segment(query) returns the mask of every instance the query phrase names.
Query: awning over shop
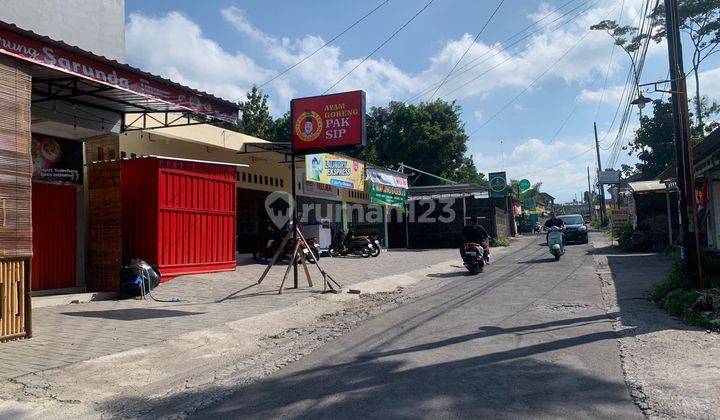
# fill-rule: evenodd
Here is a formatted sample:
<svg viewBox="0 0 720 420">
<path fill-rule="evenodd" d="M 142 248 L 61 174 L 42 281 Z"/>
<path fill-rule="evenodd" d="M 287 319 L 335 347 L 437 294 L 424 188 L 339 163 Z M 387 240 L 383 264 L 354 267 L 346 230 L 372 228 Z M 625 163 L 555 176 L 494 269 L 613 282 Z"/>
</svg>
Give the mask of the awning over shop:
<svg viewBox="0 0 720 420">
<path fill-rule="evenodd" d="M 33 102 L 48 101 L 64 101 L 74 104 L 83 105 L 121 114 L 142 113 L 175 113 L 190 120 L 189 113 L 212 120 L 236 123 L 239 108 L 236 104 L 145 72 L 133 67 L 92 53 L 4 22 L 0 21 L 0 55 L 10 56 L 28 63 L 29 72 L 33 78 Z"/>
<path fill-rule="evenodd" d="M 633 193 L 646 193 L 664 191 L 666 190 L 666 184 L 660 181 L 656 180 L 649 181 L 642 181 L 632 182 L 628 184 L 629 190 Z"/>
</svg>

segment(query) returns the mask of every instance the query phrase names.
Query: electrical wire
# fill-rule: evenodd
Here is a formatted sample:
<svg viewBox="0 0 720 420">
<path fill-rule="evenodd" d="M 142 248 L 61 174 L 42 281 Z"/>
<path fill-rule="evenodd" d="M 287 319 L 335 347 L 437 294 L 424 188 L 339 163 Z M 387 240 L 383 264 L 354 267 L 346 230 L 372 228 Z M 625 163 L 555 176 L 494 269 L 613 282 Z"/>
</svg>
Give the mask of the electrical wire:
<svg viewBox="0 0 720 420">
<path fill-rule="evenodd" d="M 367 18 L 390 1 L 391 0 L 385 0 L 360 18 L 354 22 L 321 46 L 294 64 L 286 68 L 270 79 L 266 81 L 259 86 L 261 88 L 287 73 L 310 58 L 323 49 L 335 41 Z"/>
<path fill-rule="evenodd" d="M 501 41 L 502 48 L 499 48 L 495 45 L 482 54 L 459 67 L 459 71 L 447 79 L 449 80 L 456 79 L 482 64 L 499 55 L 533 35 L 549 27 L 554 23 L 572 13 L 591 1 L 588 0 L 573 8 L 565 12 L 548 23 L 542 26 L 509 44 L 506 43 L 530 29 L 549 17 L 557 13 L 563 8 L 576 0 L 571 0 L 558 8 L 548 13 L 540 19 L 529 25 L 520 31 Z M 439 81 L 436 81 L 416 94 L 402 102 L 407 103 L 414 102 L 429 93 L 437 86 Z M 589 9 L 589 8 L 584 11 L 553 28 L 547 33 L 551 33 L 555 31 L 576 18 Z M 479 75 L 479 77 L 485 74 L 489 71 L 508 61 L 515 57 L 511 56 Z M 515 56 L 524 51 L 529 49 L 529 44 L 514 53 Z M 484 59 L 483 58 L 490 54 L 493 50 L 497 51 L 493 55 Z M 457 90 L 456 89 L 444 95 L 446 96 Z"/>
<path fill-rule="evenodd" d="M 434 0 L 430 0 L 420 9 L 407 21 L 401 26 L 396 30 L 387 38 L 381 43 L 369 54 L 365 57 L 355 66 L 336 81 L 322 93 L 325 94 L 331 90 L 363 64 L 378 51 L 385 45 L 390 41 L 400 32 L 411 23 L 426 9 L 432 4 Z"/>
<path fill-rule="evenodd" d="M 438 85 L 430 97 L 431 101 L 435 95 L 447 80 L 449 76 L 453 73 L 459 64 L 474 45 L 492 20 L 503 4 L 505 0 L 500 0 L 495 8 L 481 29 L 477 34 L 470 44 L 465 50 L 461 56 L 456 62 L 450 71 L 446 75 Z"/>
</svg>

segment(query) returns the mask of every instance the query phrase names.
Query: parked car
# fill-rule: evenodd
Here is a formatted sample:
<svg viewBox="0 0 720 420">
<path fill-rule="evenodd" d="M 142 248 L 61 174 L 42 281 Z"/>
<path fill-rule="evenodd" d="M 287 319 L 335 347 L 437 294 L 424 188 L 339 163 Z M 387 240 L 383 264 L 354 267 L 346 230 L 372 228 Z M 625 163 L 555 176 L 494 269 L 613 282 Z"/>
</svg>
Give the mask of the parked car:
<svg viewBox="0 0 720 420">
<path fill-rule="evenodd" d="M 587 226 L 583 218 L 580 214 L 573 214 L 571 215 L 561 215 L 557 217 L 562 219 L 566 227 L 564 234 L 566 243 L 569 242 L 588 243 L 588 231 Z"/>
</svg>

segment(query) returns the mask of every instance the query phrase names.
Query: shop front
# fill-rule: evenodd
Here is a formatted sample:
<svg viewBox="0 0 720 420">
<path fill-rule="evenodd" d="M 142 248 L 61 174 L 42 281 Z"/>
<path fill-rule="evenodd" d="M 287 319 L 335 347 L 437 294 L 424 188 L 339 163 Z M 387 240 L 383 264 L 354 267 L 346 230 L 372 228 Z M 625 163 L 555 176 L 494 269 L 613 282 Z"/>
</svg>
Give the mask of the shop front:
<svg viewBox="0 0 720 420">
<path fill-rule="evenodd" d="M 0 22 L 0 188 L 0 201 L 5 219 L 0 227 L 0 264 L 11 264 L 15 274 L 1 282 L 15 293 L 28 294 L 35 289 L 39 294 L 104 289 L 110 284 L 117 286 L 122 257 L 117 250 L 122 248 L 122 226 L 113 215 L 104 214 L 98 219 L 91 216 L 92 210 L 112 205 L 120 197 L 112 194 L 120 178 L 120 135 L 147 127 L 194 126 L 198 115 L 206 121 L 236 122 L 238 109 L 235 104 L 32 32 Z M 0 337 L 29 336 L 30 330 L 19 327 L 0 330 Z M 98 273 L 108 278 L 106 282 L 98 277 Z M 30 308 L 28 298 L 23 310 Z M 15 308 L 15 314 L 19 317 L 20 308 Z"/>
</svg>

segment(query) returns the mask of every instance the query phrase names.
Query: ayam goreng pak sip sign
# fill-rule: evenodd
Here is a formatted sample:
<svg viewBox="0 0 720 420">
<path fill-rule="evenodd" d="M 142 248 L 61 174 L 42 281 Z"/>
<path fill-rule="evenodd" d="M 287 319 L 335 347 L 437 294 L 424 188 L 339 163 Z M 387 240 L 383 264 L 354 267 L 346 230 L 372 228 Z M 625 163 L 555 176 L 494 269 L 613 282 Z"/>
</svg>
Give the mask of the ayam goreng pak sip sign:
<svg viewBox="0 0 720 420">
<path fill-rule="evenodd" d="M 352 148 L 364 145 L 366 140 L 365 127 L 365 91 L 354 91 L 313 97 L 293 99 L 291 103 L 292 138 L 292 148 L 295 153 L 300 154 L 322 151 L 334 151 Z"/>
</svg>

